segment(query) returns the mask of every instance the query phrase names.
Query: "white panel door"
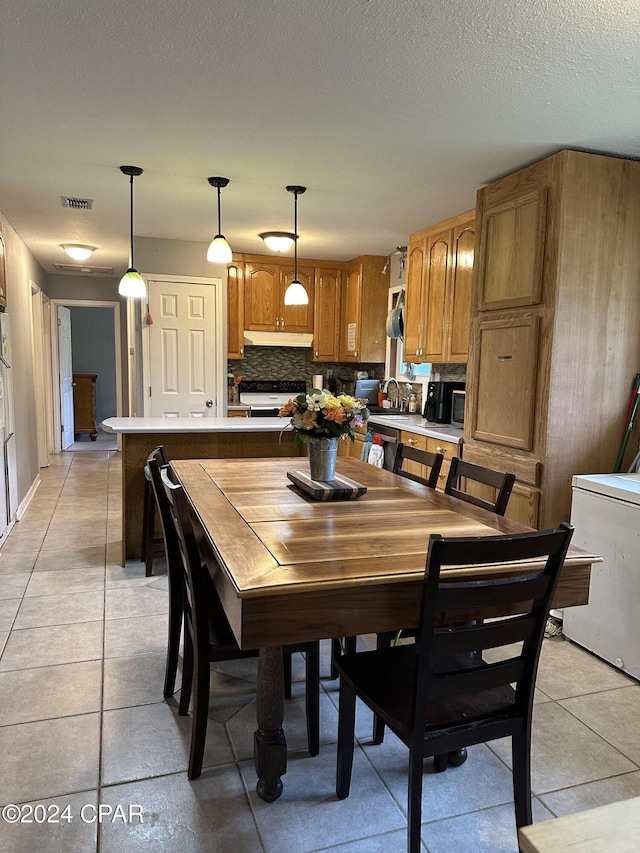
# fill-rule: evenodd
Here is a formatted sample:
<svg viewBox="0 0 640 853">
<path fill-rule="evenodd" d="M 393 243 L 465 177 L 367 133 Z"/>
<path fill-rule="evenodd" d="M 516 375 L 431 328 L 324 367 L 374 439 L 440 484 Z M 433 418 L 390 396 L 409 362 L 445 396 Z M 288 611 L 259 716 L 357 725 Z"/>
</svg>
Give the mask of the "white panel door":
<svg viewBox="0 0 640 853">
<path fill-rule="evenodd" d="M 191 282 L 152 281 L 148 282 L 149 292 L 149 313 L 154 322 L 149 326 L 150 382 L 150 397 L 149 416 L 154 417 L 208 417 L 217 415 L 216 376 L 219 368 L 215 345 L 216 327 L 216 312 L 215 289 L 211 284 L 199 284 Z"/>
<path fill-rule="evenodd" d="M 60 375 L 60 391 L 62 435 L 62 450 L 68 448 L 74 440 L 73 378 L 72 359 L 70 309 L 63 306 L 58 306 L 58 336 Z"/>
</svg>

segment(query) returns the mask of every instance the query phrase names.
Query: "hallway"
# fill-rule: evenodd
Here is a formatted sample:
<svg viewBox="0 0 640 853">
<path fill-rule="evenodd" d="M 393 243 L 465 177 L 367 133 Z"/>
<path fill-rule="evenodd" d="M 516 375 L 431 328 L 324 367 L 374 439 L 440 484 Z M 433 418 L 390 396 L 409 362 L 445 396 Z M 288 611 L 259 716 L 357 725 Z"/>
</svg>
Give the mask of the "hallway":
<svg viewBox="0 0 640 853">
<path fill-rule="evenodd" d="M 178 717 L 176 701 L 161 701 L 166 645 L 167 579 L 162 566 L 148 579 L 140 562 L 119 566 L 121 527 L 121 461 L 118 452 L 94 451 L 55 455 L 22 521 L 16 524 L 0 552 L 0 803 L 44 803 L 49 818 L 57 814 L 59 823 L 13 823 L 0 821 L 1 853 L 132 853 L 143 850 L 254 853 L 392 853 L 405 850 L 407 750 L 389 735 L 382 746 L 370 746 L 371 717 L 361 713 L 351 797 L 338 802 L 334 790 L 337 682 L 322 681 L 320 755 L 310 759 L 306 751 L 302 660 L 296 661 L 294 697 L 284 705 L 289 764 L 283 797 L 271 805 L 256 798 L 253 762 L 255 659 L 217 665 L 213 677 L 204 775 L 192 783 L 186 776 L 191 717 Z M 538 681 L 533 742 L 534 819 L 538 821 L 640 794 L 640 685 L 560 637 L 545 640 Z M 430 853 L 517 853 L 512 801 L 509 744 L 501 742 L 474 748 L 466 765 L 434 776 L 431 762 L 425 763 L 423 844 Z M 140 806 L 143 820 L 106 817 L 100 827 L 95 819 L 97 802 L 124 808 Z M 323 673 L 328 673 L 328 643 L 324 643 Z"/>
</svg>

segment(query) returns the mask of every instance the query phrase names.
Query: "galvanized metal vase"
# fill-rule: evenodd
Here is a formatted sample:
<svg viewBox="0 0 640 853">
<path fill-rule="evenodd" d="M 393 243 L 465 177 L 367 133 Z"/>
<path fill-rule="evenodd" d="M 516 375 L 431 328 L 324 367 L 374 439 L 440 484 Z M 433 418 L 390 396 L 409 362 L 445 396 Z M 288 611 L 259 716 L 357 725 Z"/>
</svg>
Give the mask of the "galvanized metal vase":
<svg viewBox="0 0 640 853">
<path fill-rule="evenodd" d="M 335 471 L 339 439 L 336 437 L 331 438 L 321 438 L 316 441 L 307 443 L 310 468 L 310 476 L 313 481 L 328 481 L 333 479 L 335 475 Z"/>
</svg>

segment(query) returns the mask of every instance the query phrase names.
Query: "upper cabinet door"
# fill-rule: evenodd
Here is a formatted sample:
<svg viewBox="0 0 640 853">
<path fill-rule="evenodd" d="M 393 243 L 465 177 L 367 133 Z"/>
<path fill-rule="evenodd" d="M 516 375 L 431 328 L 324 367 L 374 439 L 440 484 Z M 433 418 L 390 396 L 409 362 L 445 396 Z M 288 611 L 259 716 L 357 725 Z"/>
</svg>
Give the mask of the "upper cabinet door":
<svg viewBox="0 0 640 853">
<path fill-rule="evenodd" d="M 468 359 L 473 267 L 474 259 L 475 220 L 455 227 L 453 233 L 453 264 L 447 310 L 448 325 L 446 361 L 450 363 L 466 363 Z"/>
<path fill-rule="evenodd" d="M 284 305 L 284 295 L 287 288 L 294 277 L 293 267 L 283 269 L 281 289 L 279 304 L 279 316 L 276 320 L 276 330 L 287 332 L 297 332 L 313 333 L 314 297 L 314 283 L 315 271 L 313 267 L 302 267 L 298 265 L 298 279 L 306 290 L 309 298 L 308 304 L 304 305 L 290 306 Z"/>
<path fill-rule="evenodd" d="M 406 301 L 403 313 L 404 326 L 403 339 L 404 346 L 403 350 L 405 362 L 420 363 L 423 344 L 422 334 L 423 330 L 423 281 L 425 257 L 425 242 L 424 238 L 408 245 L 407 260 L 406 289 Z"/>
<path fill-rule="evenodd" d="M 340 343 L 340 292 L 342 280 L 342 272 L 338 269 L 329 269 L 317 268 L 317 274 L 314 305 L 313 356 L 313 361 L 338 361 L 340 357 L 339 351 Z"/>
<path fill-rule="evenodd" d="M 244 302 L 245 324 L 246 329 L 261 331 L 275 331 L 279 320 L 278 308 L 280 303 L 280 266 L 276 264 L 256 263 L 245 263 L 245 287 Z"/>
<path fill-rule="evenodd" d="M 352 361 L 357 361 L 359 357 L 361 336 L 361 310 L 362 288 L 362 264 L 357 263 L 348 265 L 342 305 L 343 309 L 342 338 L 341 353 L 343 360 Z"/>
<path fill-rule="evenodd" d="M 239 359 L 244 358 L 244 301 L 243 278 L 243 263 L 233 263 L 227 266 L 227 332 L 228 336 L 227 347 L 227 358 L 232 359 Z"/>
<path fill-rule="evenodd" d="M 479 270 L 479 310 L 500 309 L 540 303 L 542 296 L 542 279 L 545 239 L 547 192 L 545 186 L 513 192 L 510 196 L 491 206 L 485 208 L 481 226 L 481 266 Z"/>
<path fill-rule="evenodd" d="M 430 238 L 427 242 L 427 257 L 425 269 L 424 290 L 425 329 L 423 361 L 445 362 L 445 335 L 446 331 L 445 310 L 445 301 L 451 270 L 452 242 L 452 232 L 450 228 Z"/>
</svg>

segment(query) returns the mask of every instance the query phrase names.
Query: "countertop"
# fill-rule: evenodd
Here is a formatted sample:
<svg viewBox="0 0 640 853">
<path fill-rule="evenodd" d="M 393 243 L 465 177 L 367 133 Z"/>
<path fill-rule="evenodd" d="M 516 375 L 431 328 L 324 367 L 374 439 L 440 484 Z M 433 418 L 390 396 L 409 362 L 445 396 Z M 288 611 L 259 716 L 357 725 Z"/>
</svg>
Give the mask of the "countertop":
<svg viewBox="0 0 640 853">
<path fill-rule="evenodd" d="M 381 414 L 371 414 L 368 422 L 371 426 L 380 425 L 410 432 L 445 441 L 459 443 L 463 437 L 463 428 L 455 426 L 433 423 L 426 420 L 419 414 L 409 414 L 402 416 L 385 416 Z"/>
<path fill-rule="evenodd" d="M 113 417 L 103 421 L 102 426 L 105 432 L 126 434 L 171 433 L 241 432 L 251 433 L 260 432 L 278 432 L 291 429 L 288 420 L 270 417 L 258 418 L 238 418 L 214 417 L 190 418 L 134 417 Z"/>
</svg>

